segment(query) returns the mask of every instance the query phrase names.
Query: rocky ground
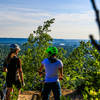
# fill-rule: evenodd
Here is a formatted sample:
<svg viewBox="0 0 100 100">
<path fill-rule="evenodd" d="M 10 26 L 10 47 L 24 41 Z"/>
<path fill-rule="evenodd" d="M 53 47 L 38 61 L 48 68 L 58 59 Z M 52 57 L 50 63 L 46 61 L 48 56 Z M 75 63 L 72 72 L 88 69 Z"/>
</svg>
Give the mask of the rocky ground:
<svg viewBox="0 0 100 100">
<path fill-rule="evenodd" d="M 18 100 L 41 100 L 41 93 L 37 91 L 24 91 L 21 95 L 20 93 Z M 66 89 L 62 89 L 62 94 L 66 99 L 67 100 L 83 100 L 81 95 L 80 95 L 78 91 L 75 91 Z M 50 98 L 49 100 L 54 100 L 53 95 L 53 94 L 51 91 Z M 64 99 L 63 99 L 61 100 L 66 100 Z M 71 99 L 68 99 L 69 98 Z M 0 98 L 0 100 L 1 100 L 1 99 Z"/>
<path fill-rule="evenodd" d="M 41 93 L 37 91 L 25 91 L 20 95 L 19 96 L 19 100 L 41 100 Z M 70 100 L 84 100 L 81 98 L 83 97 L 79 95 L 75 92 L 77 91 L 74 91 L 66 89 L 62 89 L 62 95 L 66 97 L 66 100 L 67 100 L 68 97 L 72 99 Z M 54 100 L 52 91 L 51 93 L 50 98 L 49 100 Z"/>
</svg>

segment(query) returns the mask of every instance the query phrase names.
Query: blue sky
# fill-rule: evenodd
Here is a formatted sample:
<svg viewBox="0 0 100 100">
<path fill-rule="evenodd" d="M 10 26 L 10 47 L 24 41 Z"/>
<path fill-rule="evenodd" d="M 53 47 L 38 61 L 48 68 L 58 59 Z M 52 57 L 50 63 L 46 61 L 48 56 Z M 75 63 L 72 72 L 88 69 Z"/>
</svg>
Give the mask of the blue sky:
<svg viewBox="0 0 100 100">
<path fill-rule="evenodd" d="M 97 25 L 95 21 L 95 17 L 94 12 L 91 5 L 90 0 L 0 0 L 0 37 L 12 37 L 27 38 L 32 31 L 37 29 L 36 28 L 40 25 L 42 25 L 44 21 L 49 20 L 47 19 L 55 18 L 55 23 L 51 26 L 51 30 L 53 30 L 49 33 L 53 38 L 72 39 L 88 39 L 88 35 L 90 34 L 94 34 L 95 38 L 98 38 L 98 30 Z M 100 0 L 96 0 L 97 5 L 99 8 L 100 4 Z"/>
</svg>

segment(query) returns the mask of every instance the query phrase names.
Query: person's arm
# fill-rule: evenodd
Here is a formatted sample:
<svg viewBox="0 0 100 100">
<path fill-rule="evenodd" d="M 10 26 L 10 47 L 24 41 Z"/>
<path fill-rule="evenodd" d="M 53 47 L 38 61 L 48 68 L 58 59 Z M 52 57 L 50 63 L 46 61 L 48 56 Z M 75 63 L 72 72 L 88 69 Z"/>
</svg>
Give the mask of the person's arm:
<svg viewBox="0 0 100 100">
<path fill-rule="evenodd" d="M 7 68 L 5 67 L 3 67 L 3 72 L 7 72 Z"/>
<path fill-rule="evenodd" d="M 22 67 L 18 68 L 18 69 L 21 80 L 23 86 L 25 86 L 24 79 L 23 78 L 23 74 Z"/>
<path fill-rule="evenodd" d="M 63 67 L 59 68 L 59 74 L 60 72 L 59 79 L 62 80 L 63 78 Z"/>
<path fill-rule="evenodd" d="M 20 77 L 22 82 L 24 82 L 23 75 L 22 67 L 20 67 L 19 71 Z"/>
<path fill-rule="evenodd" d="M 22 69 L 21 60 L 19 58 L 18 65 L 18 70 L 22 83 L 23 84 L 24 84 L 23 73 Z"/>
<path fill-rule="evenodd" d="M 42 75 L 42 71 L 44 67 L 43 63 L 39 69 L 39 72 L 38 70 L 40 77 Z"/>
</svg>

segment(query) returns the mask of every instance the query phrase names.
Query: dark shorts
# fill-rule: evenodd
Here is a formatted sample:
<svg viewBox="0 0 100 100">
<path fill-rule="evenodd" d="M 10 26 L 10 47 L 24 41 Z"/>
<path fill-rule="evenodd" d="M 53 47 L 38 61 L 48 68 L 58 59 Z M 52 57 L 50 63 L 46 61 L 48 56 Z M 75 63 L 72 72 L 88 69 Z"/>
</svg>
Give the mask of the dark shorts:
<svg viewBox="0 0 100 100">
<path fill-rule="evenodd" d="M 12 81 L 6 80 L 6 83 L 8 88 L 12 88 L 13 86 L 14 84 L 16 88 L 20 89 L 21 88 L 21 84 L 20 80 Z"/>
<path fill-rule="evenodd" d="M 55 100 L 60 100 L 61 93 L 61 89 L 60 84 L 59 82 L 49 82 L 51 83 L 46 83 L 45 82 L 44 87 L 42 91 L 42 100 L 49 100 L 50 92 L 52 89 L 54 96 Z"/>
</svg>

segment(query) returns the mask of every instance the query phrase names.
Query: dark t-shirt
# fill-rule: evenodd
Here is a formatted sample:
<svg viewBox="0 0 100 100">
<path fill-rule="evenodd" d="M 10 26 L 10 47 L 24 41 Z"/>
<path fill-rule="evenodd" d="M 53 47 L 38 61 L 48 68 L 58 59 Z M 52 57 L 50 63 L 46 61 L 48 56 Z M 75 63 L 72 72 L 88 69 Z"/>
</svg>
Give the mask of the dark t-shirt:
<svg viewBox="0 0 100 100">
<path fill-rule="evenodd" d="M 8 65 L 5 59 L 5 61 L 3 66 L 6 67 L 8 72 L 7 73 L 6 80 L 11 81 L 16 81 L 16 79 L 17 69 L 21 67 L 21 63 L 19 58 L 15 56 L 16 57 L 11 58 L 11 59 Z"/>
</svg>

